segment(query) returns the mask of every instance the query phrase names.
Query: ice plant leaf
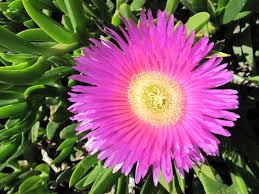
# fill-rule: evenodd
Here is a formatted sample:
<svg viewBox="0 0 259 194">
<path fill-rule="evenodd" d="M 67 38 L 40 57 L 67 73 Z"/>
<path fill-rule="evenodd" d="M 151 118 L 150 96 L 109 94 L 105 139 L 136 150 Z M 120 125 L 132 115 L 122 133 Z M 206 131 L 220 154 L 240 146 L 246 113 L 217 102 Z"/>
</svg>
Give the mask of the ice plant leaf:
<svg viewBox="0 0 259 194">
<path fill-rule="evenodd" d="M 3 140 L 7 138 L 10 138 L 10 136 L 21 133 L 22 131 L 23 133 L 24 128 L 32 126 L 31 125 L 31 124 L 35 117 L 32 112 L 28 112 L 30 113 L 27 113 L 25 117 L 22 119 L 15 125 L 10 128 L 6 128 L 1 130 L 0 133 L 0 140 Z"/>
<path fill-rule="evenodd" d="M 22 38 L 28 41 L 44 41 L 49 42 L 54 41 L 51 37 L 46 34 L 41 28 L 34 28 L 32 29 L 28 29 L 18 33 L 17 35 Z"/>
<path fill-rule="evenodd" d="M 36 142 L 39 134 L 40 124 L 40 123 L 38 120 L 32 127 L 31 132 L 30 136 L 31 134 L 31 142 L 34 143 Z"/>
<path fill-rule="evenodd" d="M 64 0 L 56 0 L 56 2 L 59 7 L 64 13 L 68 15 L 68 11 Z"/>
<path fill-rule="evenodd" d="M 150 175 L 149 174 L 146 178 L 145 182 L 141 189 L 140 194 L 152 193 L 155 189 L 154 184 L 153 186 L 152 176 Z"/>
<path fill-rule="evenodd" d="M 37 190 L 36 192 L 37 188 L 41 187 L 42 181 L 39 177 L 40 176 L 33 176 L 27 179 L 20 185 L 19 189 L 19 193 L 32 193 L 37 192 Z"/>
<path fill-rule="evenodd" d="M 176 10 L 179 3 L 179 0 L 167 0 L 165 10 L 168 14 L 174 13 Z"/>
<path fill-rule="evenodd" d="M 14 140 L 5 144 L 2 144 L 0 147 L 0 162 L 3 163 L 14 153 L 18 146 L 16 142 Z"/>
<path fill-rule="evenodd" d="M 186 24 L 187 28 L 188 28 L 188 32 L 192 32 L 190 31 L 195 30 L 197 32 L 203 28 L 205 24 L 206 25 L 209 21 L 210 15 L 206 12 L 201 12 L 194 15 L 195 16 L 190 17 Z"/>
<path fill-rule="evenodd" d="M 77 183 L 88 171 L 97 161 L 96 156 L 89 156 L 87 157 L 78 164 L 73 172 L 69 181 L 69 187 L 71 187 Z"/>
<path fill-rule="evenodd" d="M 54 68 L 47 71 L 42 75 L 43 76 L 33 82 L 31 83 L 35 85 L 41 84 L 44 84 L 55 81 L 74 72 L 74 70 L 70 67 L 65 66 L 61 66 L 61 67 Z"/>
<path fill-rule="evenodd" d="M 85 27 L 86 25 L 86 19 L 83 12 L 82 0 L 76 0 L 78 1 L 70 0 L 64 0 L 67 10 L 68 10 L 68 14 L 72 24 L 74 31 L 83 37 L 84 36 L 85 36 L 87 31 Z M 87 38 L 85 37 L 84 37 L 85 39 Z"/>
<path fill-rule="evenodd" d="M 25 65 L 25 67 L 21 69 L 16 69 L 17 66 L 15 66 L 11 69 L 4 68 L 0 68 L 0 81 L 5 83 L 16 84 L 25 84 L 33 81 L 40 77 L 45 71 L 49 69 L 49 63 L 45 63 L 46 60 L 45 57 L 39 57 L 37 61 L 33 64 L 31 66 L 27 67 L 27 63 L 20 65 Z"/>
<path fill-rule="evenodd" d="M 51 164 L 56 164 L 61 162 L 65 159 L 71 154 L 73 150 L 73 145 L 72 147 L 68 147 L 64 148 L 58 156 L 53 160 Z"/>
<path fill-rule="evenodd" d="M 230 173 L 233 184 L 234 185 L 232 185 L 237 192 L 241 192 L 243 194 L 248 194 L 248 190 L 246 185 L 243 179 L 237 169 L 235 171 Z"/>
<path fill-rule="evenodd" d="M 182 193 L 185 193 L 185 179 L 181 177 L 180 176 L 178 171 L 176 171 L 175 174 L 175 179 L 173 181 L 174 186 L 175 184 L 175 189 L 177 189 L 181 190 Z"/>
<path fill-rule="evenodd" d="M 75 136 L 74 128 L 75 129 L 77 125 L 78 124 L 72 124 L 70 125 L 65 127 L 60 133 L 60 135 L 59 133 L 61 139 L 64 139 Z"/>
<path fill-rule="evenodd" d="M 128 189 L 127 186 L 128 186 L 127 184 L 127 180 L 125 176 L 123 175 L 121 175 L 118 180 L 116 191 L 116 194 L 123 194 L 128 193 Z M 141 192 L 140 194 L 142 194 Z"/>
<path fill-rule="evenodd" d="M 258 83 L 259 83 L 259 75 L 255 76 L 253 76 L 248 78 L 248 80 Z"/>
<path fill-rule="evenodd" d="M 77 139 L 76 137 L 71 137 L 73 138 L 69 138 L 63 141 L 57 149 L 57 151 L 60 151 L 67 147 L 71 147 L 76 143 Z"/>
<path fill-rule="evenodd" d="M 7 118 L 16 114 L 18 114 L 24 112 L 28 107 L 27 102 L 19 102 L 21 103 L 16 103 L 4 106 L 5 107 L 0 107 L 0 119 Z"/>
<path fill-rule="evenodd" d="M 104 169 L 98 176 L 93 185 L 89 193 L 90 194 L 98 194 L 107 192 L 111 187 L 118 179 L 119 176 L 117 172 L 117 174 L 112 174 L 112 169 Z"/>
<path fill-rule="evenodd" d="M 103 166 L 113 168 L 102 172 L 110 179 L 112 170 L 115 174 L 119 170 L 127 176 L 134 167 L 135 171 L 135 182 L 139 183 L 152 168 L 153 185 L 163 184 L 164 188 L 159 185 L 161 192 L 165 189 L 170 192 L 170 183 L 173 178 L 172 161 L 181 177 L 197 164 L 204 163 L 202 152 L 215 157 L 219 152 L 218 147 L 219 141 L 213 134 L 225 136 L 231 136 L 225 128 L 234 126 L 234 122 L 240 117 L 231 110 L 238 108 L 237 91 L 229 89 L 222 89 L 216 88 L 230 82 L 233 78 L 232 73 L 226 69 L 227 64 L 221 64 L 222 59 L 213 54 L 207 61 L 206 57 L 213 47 L 207 37 L 201 37 L 196 43 L 194 31 L 188 35 L 189 30 L 198 30 L 208 22 L 209 14 L 205 12 L 198 13 L 190 19 L 186 25 L 180 24 L 175 29 L 174 22 L 174 17 L 169 15 L 164 11 L 159 10 L 155 21 L 150 9 L 146 14 L 142 10 L 138 24 L 132 20 L 124 20 L 125 29 L 121 28 L 124 38 L 108 27 L 106 32 L 116 44 L 107 39 L 90 39 L 92 45 L 84 50 L 83 55 L 77 58 L 74 69 L 80 72 L 71 79 L 92 85 L 75 85 L 69 94 L 72 105 L 68 108 L 74 115 L 71 120 L 80 122 L 75 131 L 88 141 L 84 146 L 90 154 L 98 153 L 98 159 L 105 161 Z M 90 192 L 101 193 L 105 190 L 98 191 L 103 180 L 102 173 L 96 180 Z M 204 166 L 199 175 L 207 187 L 206 177 L 213 182 L 214 181 Z M 180 190 L 184 190 L 184 182 L 180 182 Z M 121 4 L 125 8 L 128 12 L 128 4 Z M 93 179 L 89 180 L 83 186 L 89 185 Z M 111 186 L 112 182 L 104 183 Z"/>
<path fill-rule="evenodd" d="M 130 6 L 130 10 L 135 11 L 139 9 L 145 4 L 146 0 L 133 0 L 133 1 Z"/>
<path fill-rule="evenodd" d="M 116 10 L 112 18 L 112 22 L 111 20 L 112 25 L 116 26 L 116 27 L 120 25 L 121 24 L 121 20 L 119 10 Z"/>
<path fill-rule="evenodd" d="M 223 24 L 226 24 L 230 22 L 235 19 L 235 18 L 237 15 L 242 9 L 246 3 L 247 0 L 230 0 L 226 6 L 225 9 L 223 17 Z"/>
<path fill-rule="evenodd" d="M 216 12 L 216 7 L 214 6 L 214 2 L 210 0 L 208 0 L 207 3 L 208 13 L 213 16 L 215 16 Z"/>
<path fill-rule="evenodd" d="M 24 6 L 27 12 L 33 20 L 39 27 L 51 37 L 58 42 L 66 44 L 73 44 L 78 42 L 77 36 L 74 33 L 67 30 L 61 25 L 42 13 L 41 11 L 36 8 L 27 0 L 22 0 Z"/>
<path fill-rule="evenodd" d="M 12 68 L 16 69 L 15 67 L 21 63 L 25 63 L 29 61 L 30 59 L 35 58 L 35 55 L 31 54 L 22 54 L 16 53 L 18 54 L 4 53 L 0 53 L 1 59 L 2 57 L 5 61 L 15 64 L 12 66 L 6 66 L 9 67 L 14 67 Z M 2 66 L 2 68 L 0 67 L 2 70 L 3 68 Z"/>
<path fill-rule="evenodd" d="M 217 181 L 215 176 L 210 166 L 206 164 L 203 164 L 200 168 L 196 167 L 194 167 L 194 170 L 196 174 L 199 178 L 200 182 L 201 181 L 203 186 L 206 193 L 217 193 L 220 189 L 220 185 L 218 181 Z"/>
<path fill-rule="evenodd" d="M 132 19 L 136 21 L 137 21 L 137 20 L 133 13 L 131 12 L 130 7 L 128 4 L 124 3 L 122 3 L 119 8 L 119 12 L 121 15 L 122 16 L 126 19 Z"/>
<path fill-rule="evenodd" d="M 230 0 L 219 0 L 218 3 L 217 7 L 217 11 L 223 8 L 227 5 Z"/>
<path fill-rule="evenodd" d="M 48 140 L 52 140 L 53 139 L 57 129 L 59 126 L 59 124 L 52 121 L 49 121 L 48 126 L 47 124 L 46 132 Z"/>
<path fill-rule="evenodd" d="M 17 52 L 24 53 L 41 54 L 44 50 L 35 46 L 23 39 L 16 35 L 12 32 L 1 26 L 0 27 L 0 45 L 1 45 L 9 49 Z"/>
</svg>

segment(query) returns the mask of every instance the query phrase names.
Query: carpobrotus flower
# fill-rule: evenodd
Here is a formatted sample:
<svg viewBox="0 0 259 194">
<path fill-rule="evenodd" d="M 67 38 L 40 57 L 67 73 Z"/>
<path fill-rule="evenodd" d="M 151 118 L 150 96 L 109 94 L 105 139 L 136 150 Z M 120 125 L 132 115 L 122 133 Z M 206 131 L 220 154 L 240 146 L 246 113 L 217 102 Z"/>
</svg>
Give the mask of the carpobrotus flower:
<svg viewBox="0 0 259 194">
<path fill-rule="evenodd" d="M 84 50 L 84 55 L 78 58 L 75 69 L 81 73 L 73 78 L 84 83 L 89 83 L 94 86 L 77 85 L 73 87 L 70 99 L 74 104 L 69 108 L 75 114 L 71 119 L 79 121 L 80 125 L 76 129 L 78 133 L 89 131 L 85 138 L 89 138 L 85 148 L 92 154 L 99 152 L 98 158 L 105 161 L 105 167 L 113 167 L 115 171 L 120 170 L 127 175 L 136 163 L 135 178 L 137 184 L 147 173 L 149 168 L 153 167 L 153 179 L 157 186 L 160 171 L 168 183 L 173 177 L 172 160 L 180 174 L 183 175 L 183 171 L 188 171 L 196 163 L 201 163 L 205 160 L 201 153 L 201 149 L 208 155 L 217 156 L 219 140 L 211 133 L 227 136 L 231 135 L 224 127 L 232 127 L 239 116 L 229 110 L 238 108 L 237 91 L 229 89 L 214 89 L 232 80 L 232 73 L 225 69 L 228 64 L 220 64 L 222 60 L 214 55 L 205 62 L 205 57 L 213 47 L 206 36 L 194 43 L 195 35 L 194 31 L 187 37 L 186 27 L 182 25 L 174 29 L 174 16 L 167 16 L 165 12 L 158 11 L 157 24 L 154 23 L 151 11 L 146 14 L 142 12 L 139 27 L 134 21 L 124 21 L 127 32 L 121 27 L 121 31 L 124 35 L 126 41 L 111 29 L 107 29 L 107 33 L 115 40 L 116 44 L 104 39 L 97 40 L 91 39 L 92 45 Z"/>
</svg>

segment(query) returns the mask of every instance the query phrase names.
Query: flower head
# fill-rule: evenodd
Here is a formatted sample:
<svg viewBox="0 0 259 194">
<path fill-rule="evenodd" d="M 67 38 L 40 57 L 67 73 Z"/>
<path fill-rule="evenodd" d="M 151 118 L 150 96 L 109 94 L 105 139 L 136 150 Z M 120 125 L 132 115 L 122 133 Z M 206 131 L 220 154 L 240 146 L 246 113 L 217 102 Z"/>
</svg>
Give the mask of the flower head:
<svg viewBox="0 0 259 194">
<path fill-rule="evenodd" d="M 180 25 L 174 31 L 174 16 L 169 16 L 164 12 L 158 11 L 157 24 L 155 24 L 150 10 L 147 15 L 142 11 L 140 25 L 132 21 L 124 21 L 127 31 L 120 27 L 121 31 L 124 35 L 125 40 L 111 29 L 107 29 L 107 33 L 114 39 L 115 44 L 108 40 L 103 39 L 97 40 L 91 38 L 92 45 L 84 50 L 84 55 L 78 58 L 75 69 L 82 74 L 73 76 L 74 79 L 84 83 L 90 83 L 92 86 L 78 85 L 73 87 L 70 99 L 73 104 L 69 109 L 75 114 L 71 119 L 79 121 L 80 125 L 76 129 L 78 133 L 89 131 L 85 138 L 87 138 L 86 148 L 91 154 L 99 152 L 98 158 L 105 161 L 105 166 L 114 168 L 114 171 L 121 170 L 126 176 L 130 172 L 134 164 L 136 164 L 135 179 L 137 183 L 146 175 L 149 169 L 153 168 L 153 181 L 157 184 L 160 171 L 167 182 L 171 182 L 173 174 L 172 160 L 181 175 L 195 164 L 205 162 L 201 150 L 212 157 L 219 154 L 218 148 L 219 140 L 212 134 L 217 134 L 230 137 L 230 133 L 223 127 L 232 127 L 239 116 L 229 110 L 238 108 L 237 91 L 229 89 L 216 89 L 232 80 L 232 73 L 225 69 L 228 64 L 220 64 L 222 60 L 214 55 L 207 60 L 205 58 L 213 46 L 205 36 L 196 42 L 194 31 L 188 37 L 185 25 Z"/>
</svg>

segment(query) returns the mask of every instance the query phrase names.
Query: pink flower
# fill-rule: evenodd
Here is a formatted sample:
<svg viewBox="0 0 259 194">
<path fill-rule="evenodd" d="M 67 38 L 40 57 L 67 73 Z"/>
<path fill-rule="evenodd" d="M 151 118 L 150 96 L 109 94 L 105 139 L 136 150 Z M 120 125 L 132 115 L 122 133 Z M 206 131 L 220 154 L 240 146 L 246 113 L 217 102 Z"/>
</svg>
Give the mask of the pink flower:
<svg viewBox="0 0 259 194">
<path fill-rule="evenodd" d="M 238 108 L 237 91 L 230 89 L 216 89 L 232 80 L 232 73 L 225 69 L 228 64 L 220 64 L 222 60 L 214 55 L 208 60 L 204 60 L 206 56 L 213 47 L 213 43 L 209 43 L 208 37 L 204 37 L 195 43 L 195 35 L 193 31 L 188 37 L 185 25 L 181 25 L 174 30 L 174 16 L 167 16 L 165 12 L 158 11 L 157 26 L 154 22 L 150 10 L 146 16 L 144 11 L 141 15 L 141 21 L 139 25 L 132 21 L 124 21 L 127 31 L 120 27 L 126 41 L 112 29 L 107 29 L 109 35 L 114 39 L 115 43 L 103 39 L 97 40 L 91 39 L 92 45 L 84 50 L 84 55 L 78 58 L 75 69 L 81 73 L 72 77 L 76 80 L 85 83 L 89 83 L 94 86 L 78 85 L 73 87 L 70 99 L 73 104 L 69 110 L 75 114 L 71 119 L 81 122 L 76 129 L 78 133 L 90 131 L 85 137 L 88 141 L 85 147 L 92 154 L 99 152 L 98 158 L 105 161 L 104 166 L 113 167 L 115 172 L 120 169 L 127 176 L 135 163 L 136 165 L 135 178 L 136 184 L 146 175 L 149 169 L 153 168 L 153 179 L 156 186 L 161 171 L 166 181 L 170 182 L 173 176 L 172 159 L 177 169 L 182 177 L 184 171 L 188 172 L 195 164 L 205 162 L 201 150 L 208 155 L 215 156 L 219 154 L 218 145 L 220 141 L 212 134 L 231 136 L 225 128 L 234 126 L 234 122 L 239 116 L 229 110 Z"/>
</svg>

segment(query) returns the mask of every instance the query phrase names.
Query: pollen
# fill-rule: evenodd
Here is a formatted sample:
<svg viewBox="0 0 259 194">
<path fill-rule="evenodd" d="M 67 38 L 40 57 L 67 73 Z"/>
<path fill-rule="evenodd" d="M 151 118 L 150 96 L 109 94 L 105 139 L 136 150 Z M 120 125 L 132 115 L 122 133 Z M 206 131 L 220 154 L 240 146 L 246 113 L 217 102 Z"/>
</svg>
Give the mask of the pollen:
<svg viewBox="0 0 259 194">
<path fill-rule="evenodd" d="M 132 109 L 135 114 L 142 120 L 152 125 L 157 126 L 162 126 L 176 124 L 182 116 L 183 110 L 183 94 L 182 89 L 178 83 L 164 75 L 157 72 L 144 72 L 146 73 L 141 73 L 134 76 L 131 81 L 128 90 L 128 99 Z"/>
</svg>

